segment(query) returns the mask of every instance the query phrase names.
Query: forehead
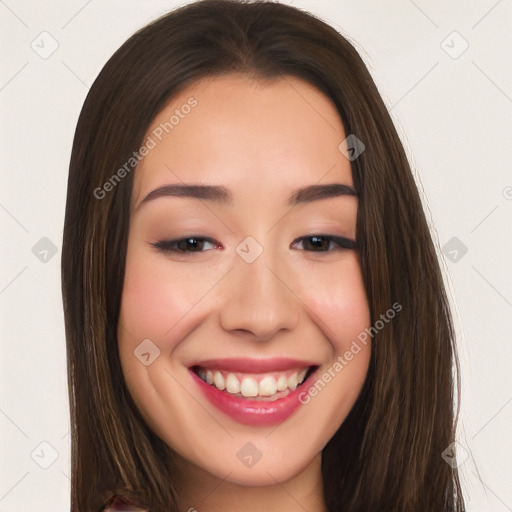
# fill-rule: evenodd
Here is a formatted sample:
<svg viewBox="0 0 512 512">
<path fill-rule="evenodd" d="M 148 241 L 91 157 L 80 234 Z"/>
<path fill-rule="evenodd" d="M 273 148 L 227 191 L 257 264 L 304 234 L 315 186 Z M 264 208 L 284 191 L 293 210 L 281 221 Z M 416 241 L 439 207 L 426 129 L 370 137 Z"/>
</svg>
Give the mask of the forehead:
<svg viewBox="0 0 512 512">
<path fill-rule="evenodd" d="M 160 185 L 170 183 L 223 184 L 234 190 L 236 195 L 275 194 L 303 185 L 323 182 L 337 182 L 352 185 L 350 163 L 339 150 L 339 145 L 346 137 L 342 123 L 335 106 L 329 98 L 307 82 L 288 76 L 269 81 L 253 79 L 240 75 L 228 75 L 204 79 L 187 88 L 171 100 L 152 122 L 146 134 L 152 141 L 152 147 L 139 163 L 135 174 L 133 198 L 135 202 Z"/>
</svg>

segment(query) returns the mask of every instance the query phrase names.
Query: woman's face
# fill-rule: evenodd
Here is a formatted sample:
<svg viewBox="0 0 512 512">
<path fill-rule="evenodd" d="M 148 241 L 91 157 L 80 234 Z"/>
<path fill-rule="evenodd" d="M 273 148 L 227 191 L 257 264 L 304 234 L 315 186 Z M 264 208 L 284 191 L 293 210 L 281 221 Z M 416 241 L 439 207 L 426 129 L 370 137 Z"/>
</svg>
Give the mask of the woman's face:
<svg viewBox="0 0 512 512">
<path fill-rule="evenodd" d="M 215 476 L 244 485 L 268 485 L 287 480 L 311 466 L 352 409 L 366 376 L 371 351 L 369 343 L 351 351 L 355 339 L 371 322 L 357 252 L 351 247 L 356 235 L 357 197 L 349 193 L 353 186 L 350 163 L 338 147 L 347 136 L 335 107 L 325 95 L 301 80 L 289 77 L 263 83 L 236 74 L 202 81 L 183 91 L 154 119 L 144 142 L 146 149 L 135 173 L 124 286 L 118 330 L 119 351 L 124 377 L 134 401 L 150 428 L 185 460 Z"/>
</svg>

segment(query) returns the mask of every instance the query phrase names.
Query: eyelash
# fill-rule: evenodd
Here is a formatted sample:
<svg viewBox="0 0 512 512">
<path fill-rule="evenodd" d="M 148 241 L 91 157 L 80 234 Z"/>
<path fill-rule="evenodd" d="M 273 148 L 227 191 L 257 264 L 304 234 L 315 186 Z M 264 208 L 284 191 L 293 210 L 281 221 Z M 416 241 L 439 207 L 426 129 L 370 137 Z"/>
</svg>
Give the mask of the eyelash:
<svg viewBox="0 0 512 512">
<path fill-rule="evenodd" d="M 151 242 L 152 246 L 161 251 L 185 254 L 201 253 L 206 251 L 189 251 L 185 249 L 181 249 L 177 248 L 180 242 L 187 242 L 191 240 L 208 242 L 216 246 L 216 242 L 210 238 L 197 236 L 190 236 L 172 240 L 163 240 L 155 242 Z M 338 250 L 350 250 L 356 248 L 356 242 L 350 239 L 343 237 L 320 234 L 315 234 L 298 238 L 291 244 L 293 245 L 298 242 L 310 239 L 319 239 L 328 241 L 338 245 Z M 325 253 L 334 252 L 331 250 L 307 251 L 306 249 L 302 249 L 308 252 Z"/>
</svg>

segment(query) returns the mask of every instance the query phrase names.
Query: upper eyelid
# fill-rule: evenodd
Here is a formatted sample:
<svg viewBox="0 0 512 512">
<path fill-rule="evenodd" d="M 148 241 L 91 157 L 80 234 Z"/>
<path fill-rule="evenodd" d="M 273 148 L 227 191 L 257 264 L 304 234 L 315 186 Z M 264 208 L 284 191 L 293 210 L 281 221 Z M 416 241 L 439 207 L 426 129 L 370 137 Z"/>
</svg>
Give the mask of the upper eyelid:
<svg viewBox="0 0 512 512">
<path fill-rule="evenodd" d="M 341 249 L 357 249 L 357 241 L 352 239 L 348 237 L 335 235 L 323 234 L 311 234 L 309 235 L 305 235 L 300 237 L 296 239 L 292 242 L 294 244 L 299 241 L 303 241 L 305 239 L 315 237 L 328 239 L 330 242 L 334 242 Z M 333 252 L 331 251 L 304 251 L 307 252 Z M 346 247 L 344 243 L 348 243 L 352 247 Z"/>
<path fill-rule="evenodd" d="M 215 245 L 217 243 L 215 240 L 208 237 L 189 235 L 191 236 L 180 237 L 182 238 L 168 239 L 158 240 L 155 242 L 150 242 L 150 244 L 158 248 L 162 248 L 161 246 L 178 244 L 180 242 L 185 241 L 191 239 L 195 239 L 205 241 L 211 243 Z M 205 252 L 203 251 L 196 251 L 199 252 Z M 184 252 L 186 251 L 181 251 Z M 191 252 L 193 251 L 188 251 Z"/>
<path fill-rule="evenodd" d="M 352 249 L 357 247 L 357 242 L 349 237 L 335 235 L 331 235 L 323 233 L 314 233 L 301 236 L 293 240 L 292 245 L 309 238 L 315 237 L 327 239 L 331 242 L 333 242 L 338 245 L 342 249 L 349 249 L 343 246 L 343 241 L 353 245 Z M 217 244 L 216 240 L 209 237 L 197 235 L 190 235 L 188 236 L 166 240 L 161 240 L 151 243 L 155 248 L 166 250 L 161 246 L 170 245 L 175 245 L 181 242 L 191 239 L 196 239 L 211 243 L 215 246 Z M 207 251 L 182 251 L 178 249 L 176 252 L 189 253 L 201 253 Z M 331 251 L 304 251 L 307 252 L 333 252 Z"/>
</svg>

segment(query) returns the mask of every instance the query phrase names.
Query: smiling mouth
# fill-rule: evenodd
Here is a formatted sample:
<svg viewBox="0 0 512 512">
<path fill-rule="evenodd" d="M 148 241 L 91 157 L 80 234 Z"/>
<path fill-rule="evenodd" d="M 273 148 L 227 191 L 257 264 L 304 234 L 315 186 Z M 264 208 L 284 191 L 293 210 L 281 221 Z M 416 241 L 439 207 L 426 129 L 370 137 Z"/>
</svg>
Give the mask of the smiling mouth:
<svg viewBox="0 0 512 512">
<path fill-rule="evenodd" d="M 259 401 L 274 401 L 287 396 L 301 386 L 319 366 L 312 366 L 282 371 L 263 373 L 247 373 L 226 371 L 198 366 L 191 367 L 191 369 L 202 381 L 209 385 L 234 397 L 249 399 Z"/>
</svg>

